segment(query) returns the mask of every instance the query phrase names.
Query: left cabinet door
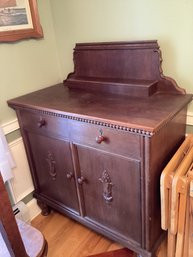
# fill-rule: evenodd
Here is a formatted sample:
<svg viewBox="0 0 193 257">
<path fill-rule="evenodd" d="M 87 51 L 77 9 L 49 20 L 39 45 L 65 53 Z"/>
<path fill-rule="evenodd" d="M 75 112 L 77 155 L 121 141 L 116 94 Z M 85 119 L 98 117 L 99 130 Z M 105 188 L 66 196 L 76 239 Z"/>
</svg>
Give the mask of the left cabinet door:
<svg viewBox="0 0 193 257">
<path fill-rule="evenodd" d="M 27 136 L 28 146 L 30 153 L 30 157 L 32 165 L 32 173 L 35 185 L 36 194 L 41 196 L 48 200 L 60 205 L 60 207 L 64 208 L 69 211 L 79 213 L 79 207 L 76 187 L 75 180 L 75 176 L 73 166 L 71 151 L 69 142 L 63 140 L 45 136 L 34 133 L 28 131 L 26 135 Z"/>
</svg>

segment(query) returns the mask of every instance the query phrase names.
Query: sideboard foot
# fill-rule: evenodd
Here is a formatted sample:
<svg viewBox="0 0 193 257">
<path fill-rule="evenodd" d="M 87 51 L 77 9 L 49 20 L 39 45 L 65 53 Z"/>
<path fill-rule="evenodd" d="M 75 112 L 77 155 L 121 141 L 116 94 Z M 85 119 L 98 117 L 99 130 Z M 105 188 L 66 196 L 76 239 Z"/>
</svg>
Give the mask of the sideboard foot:
<svg viewBox="0 0 193 257">
<path fill-rule="evenodd" d="M 41 210 L 41 214 L 44 216 L 48 216 L 50 214 L 51 210 L 49 206 L 40 200 L 37 200 L 37 203 Z"/>
</svg>

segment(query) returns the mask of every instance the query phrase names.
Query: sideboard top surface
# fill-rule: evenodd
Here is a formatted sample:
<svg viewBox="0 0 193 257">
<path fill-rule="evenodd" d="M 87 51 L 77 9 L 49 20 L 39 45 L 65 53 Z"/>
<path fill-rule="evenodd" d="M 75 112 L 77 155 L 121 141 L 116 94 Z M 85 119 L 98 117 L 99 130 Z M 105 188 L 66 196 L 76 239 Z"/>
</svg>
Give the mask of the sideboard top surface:
<svg viewBox="0 0 193 257">
<path fill-rule="evenodd" d="M 154 133 L 156 131 L 170 120 L 183 108 L 192 100 L 192 95 L 186 94 L 156 94 L 146 98 L 128 97 L 128 96 L 109 94 L 102 94 L 99 92 L 90 92 L 78 89 L 70 89 L 62 84 L 58 84 L 17 98 L 8 101 L 9 106 L 13 108 L 20 108 L 35 109 L 41 111 L 53 112 L 59 114 L 81 118 L 94 120 L 139 129 L 143 129 Z"/>
</svg>

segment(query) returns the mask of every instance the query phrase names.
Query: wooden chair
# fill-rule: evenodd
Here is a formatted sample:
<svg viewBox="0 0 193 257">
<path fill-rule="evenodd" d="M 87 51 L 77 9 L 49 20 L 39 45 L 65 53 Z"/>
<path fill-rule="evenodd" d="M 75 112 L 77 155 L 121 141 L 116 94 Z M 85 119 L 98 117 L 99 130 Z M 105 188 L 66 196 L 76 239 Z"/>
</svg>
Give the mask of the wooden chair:
<svg viewBox="0 0 193 257">
<path fill-rule="evenodd" d="M 162 227 L 164 230 L 168 230 L 168 238 L 167 257 L 188 257 L 192 256 L 193 243 L 191 242 L 192 238 L 192 230 L 193 205 L 193 193 L 192 195 L 193 189 L 193 135 L 189 135 L 180 147 L 176 153 L 166 167 L 162 173 L 161 178 L 161 200 L 162 222 Z"/>
<path fill-rule="evenodd" d="M 188 135 L 188 137 L 184 141 L 170 161 L 163 171 L 161 175 L 161 181 L 160 185 L 161 189 L 161 210 L 162 214 L 161 219 L 161 225 L 163 230 L 168 230 L 170 226 L 170 219 L 171 199 L 172 183 L 177 170 L 182 164 L 185 157 L 186 157 L 193 146 L 193 135 Z"/>
<path fill-rule="evenodd" d="M 185 238 L 185 232 L 187 215 L 189 205 L 188 200 L 189 202 L 189 195 L 188 193 L 190 189 L 190 182 L 192 179 L 192 171 L 193 151 L 193 147 L 186 157 L 184 161 L 182 166 L 178 169 L 172 183 L 172 190 L 171 211 L 171 233 L 175 235 L 177 235 L 176 242 L 175 257 L 179 257 L 183 256 L 184 257 L 189 256 L 184 254 L 183 253 Z M 188 219 L 187 222 L 189 223 Z"/>
<path fill-rule="evenodd" d="M 176 253 L 176 247 L 178 250 L 180 246 L 182 246 L 181 242 L 183 242 L 183 236 L 181 232 L 184 228 L 185 215 L 187 196 L 187 191 L 188 189 L 186 181 L 186 177 L 181 179 L 182 176 L 185 176 L 191 163 L 192 162 L 193 144 L 193 135 L 189 135 L 183 143 L 179 148 L 173 157 L 163 171 L 161 177 L 160 190 L 161 188 L 161 218 L 162 216 L 161 223 L 162 229 L 168 230 L 168 244 L 167 257 L 171 257 L 178 256 L 174 253 Z M 184 182 L 184 192 L 180 192 L 179 182 Z M 180 218 L 179 216 L 178 209 L 179 205 L 181 207 Z M 179 218 L 181 221 L 179 227 L 178 224 Z M 177 253 L 181 254 L 181 250 L 177 252 Z M 179 195 L 181 196 L 179 199 Z"/>
<path fill-rule="evenodd" d="M 190 190 L 189 194 L 190 196 L 189 205 L 188 222 L 189 220 L 188 226 L 189 224 L 188 228 L 189 228 L 188 232 L 188 236 L 186 238 L 188 239 L 187 248 L 188 246 L 189 256 L 193 256 L 193 179 L 190 183 Z"/>
<path fill-rule="evenodd" d="M 0 173 L 0 236 L 1 234 L 0 241 L 1 250 L 0 253 L 0 257 L 12 256 L 17 257 L 45 257 L 47 254 L 47 243 L 41 232 L 29 225 L 21 221 L 16 221 L 15 217 L 12 210 L 7 191 L 6 191 L 4 183 Z"/>
</svg>

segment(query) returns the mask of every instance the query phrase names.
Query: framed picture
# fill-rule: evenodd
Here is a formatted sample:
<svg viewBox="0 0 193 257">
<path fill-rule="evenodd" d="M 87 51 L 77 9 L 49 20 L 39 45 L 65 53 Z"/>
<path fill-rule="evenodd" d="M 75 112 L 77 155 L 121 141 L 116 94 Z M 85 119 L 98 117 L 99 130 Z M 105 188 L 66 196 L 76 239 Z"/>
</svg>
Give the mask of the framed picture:
<svg viewBox="0 0 193 257">
<path fill-rule="evenodd" d="M 11 42 L 23 39 L 30 38 L 39 38 L 43 37 L 43 33 L 42 28 L 40 24 L 37 6 L 37 1 L 35 0 L 0 0 L 0 42 Z"/>
</svg>

